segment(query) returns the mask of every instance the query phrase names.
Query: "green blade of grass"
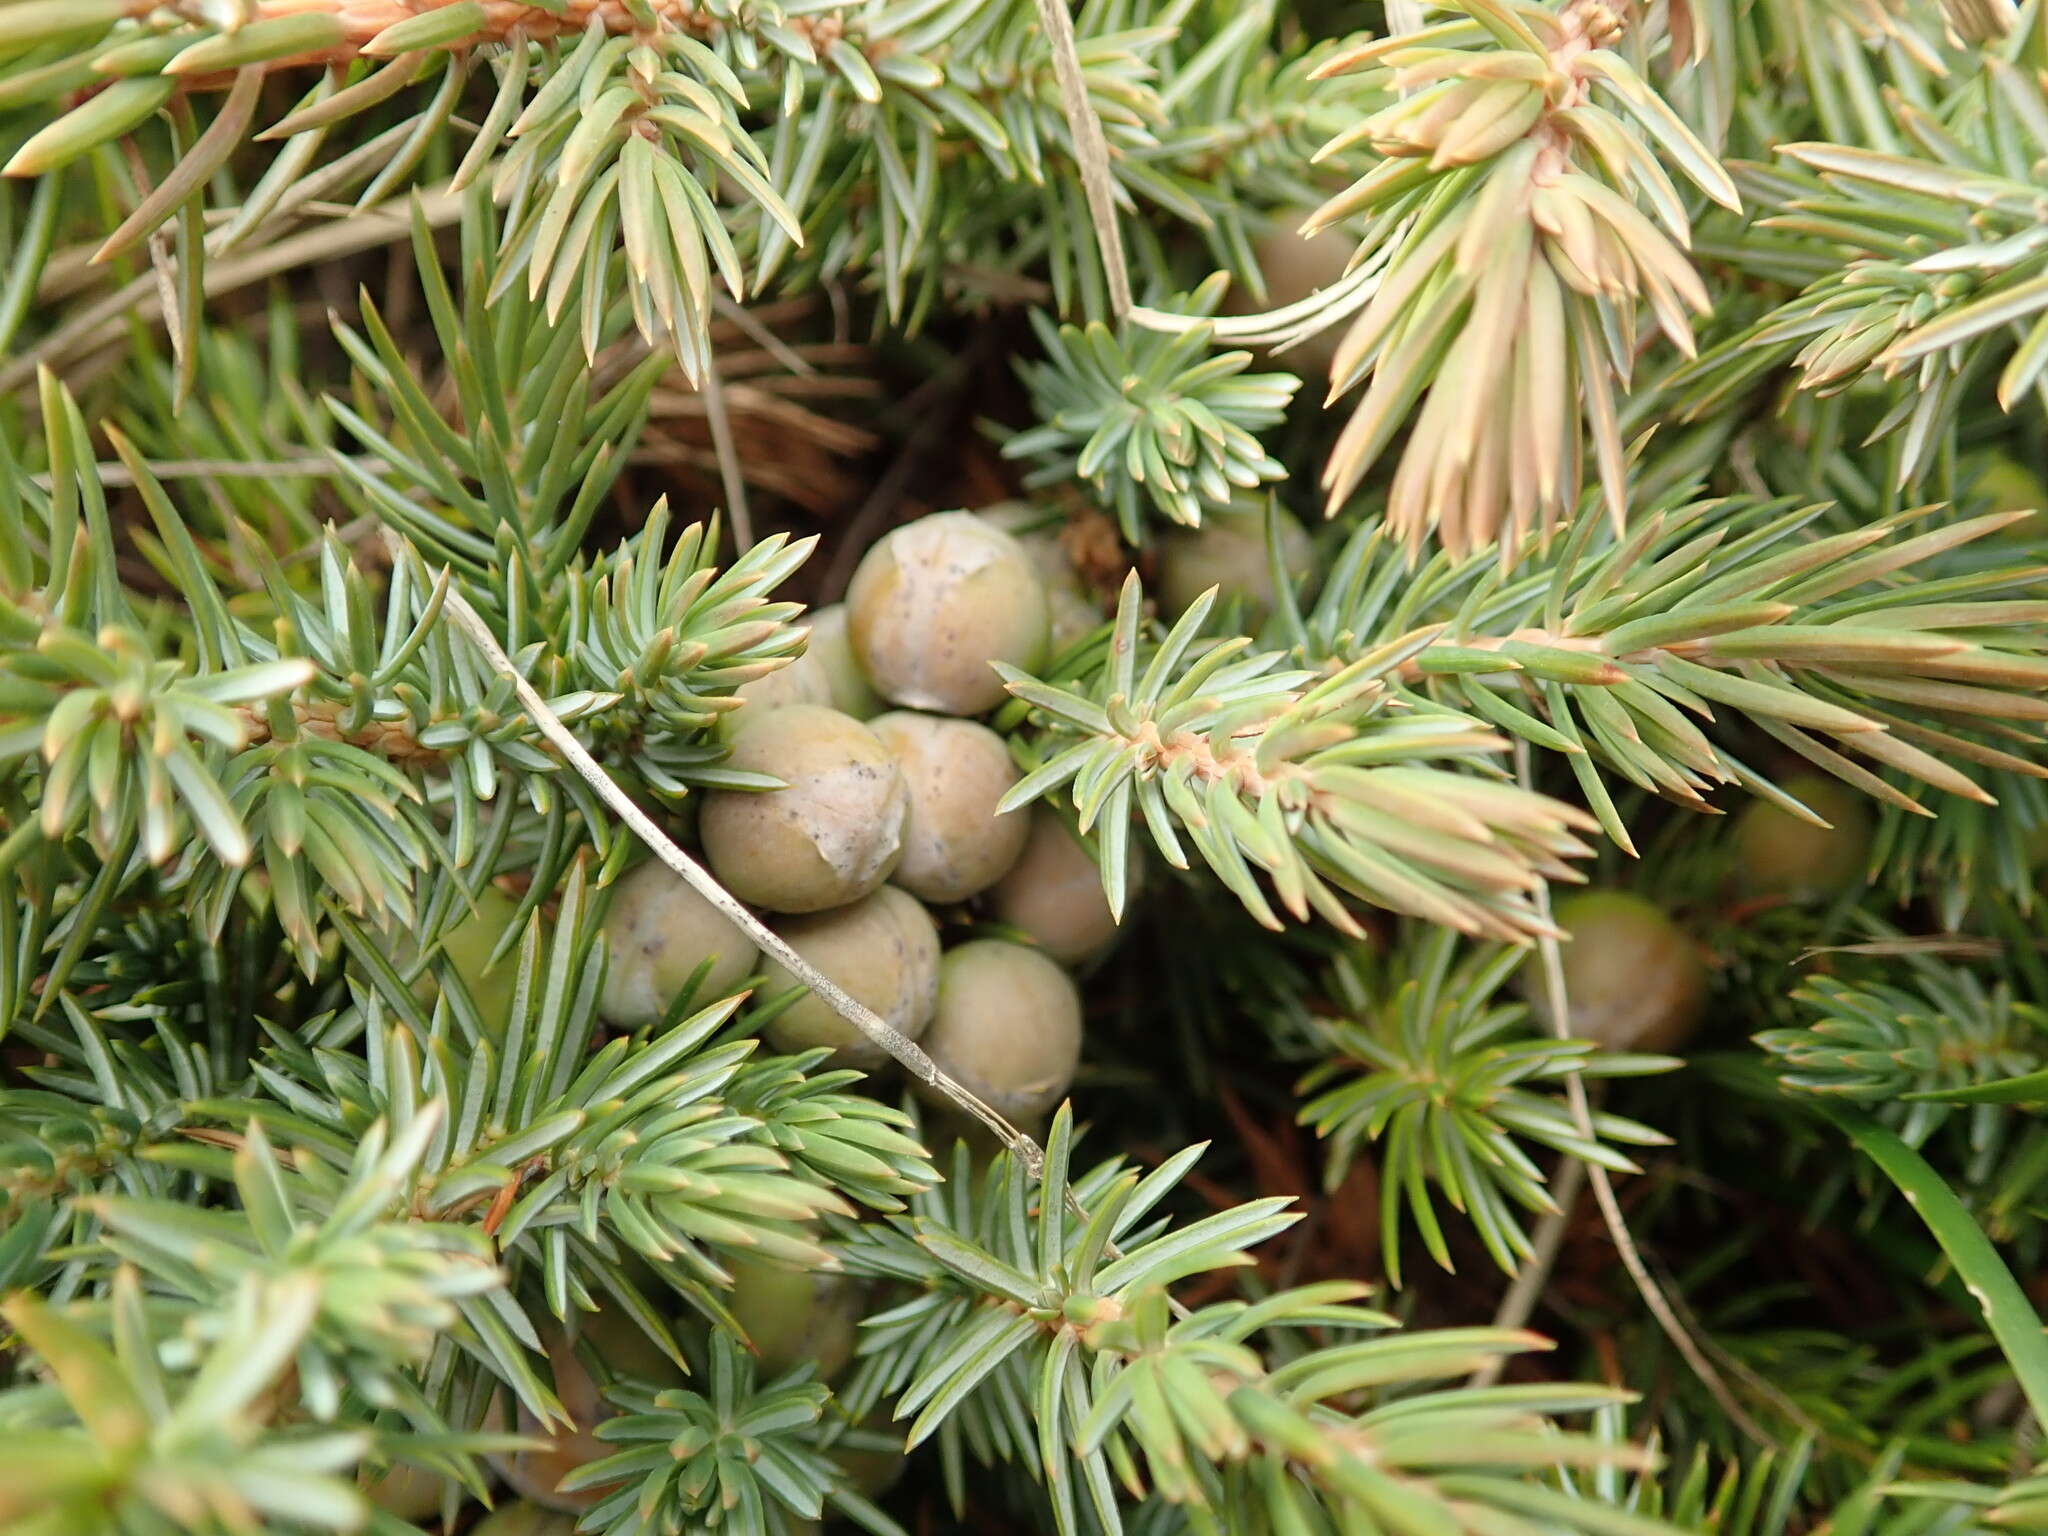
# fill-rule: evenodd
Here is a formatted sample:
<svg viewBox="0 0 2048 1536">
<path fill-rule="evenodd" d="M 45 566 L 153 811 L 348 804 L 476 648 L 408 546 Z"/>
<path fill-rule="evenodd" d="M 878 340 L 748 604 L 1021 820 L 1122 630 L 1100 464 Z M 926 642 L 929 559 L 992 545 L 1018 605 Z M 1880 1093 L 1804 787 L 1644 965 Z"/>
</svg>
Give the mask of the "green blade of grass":
<svg viewBox="0 0 2048 1536">
<path fill-rule="evenodd" d="M 1898 1188 L 1926 1225 L 1984 1314 L 1985 1321 L 2013 1370 L 2036 1418 L 2048 1413 L 2048 1336 L 2036 1311 L 1990 1241 L 1941 1175 L 1899 1137 L 1866 1117 L 1830 1106 L 1823 1111 Z"/>
</svg>

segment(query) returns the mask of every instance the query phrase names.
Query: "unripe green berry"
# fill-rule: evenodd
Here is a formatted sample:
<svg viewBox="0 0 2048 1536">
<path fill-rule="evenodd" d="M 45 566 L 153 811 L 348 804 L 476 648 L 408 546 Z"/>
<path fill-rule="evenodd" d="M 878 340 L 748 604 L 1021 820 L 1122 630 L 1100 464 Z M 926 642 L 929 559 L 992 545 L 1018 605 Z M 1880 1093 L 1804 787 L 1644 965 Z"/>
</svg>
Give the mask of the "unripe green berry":
<svg viewBox="0 0 2048 1536">
<path fill-rule="evenodd" d="M 2022 839 L 2024 859 L 2028 868 L 2037 872 L 2048 866 L 2048 820 L 2036 824 L 2025 832 Z"/>
<path fill-rule="evenodd" d="M 1172 528 L 1160 538 L 1157 587 L 1163 612 L 1178 616 L 1212 586 L 1219 588 L 1219 601 L 1241 596 L 1254 617 L 1271 610 L 1275 595 L 1267 549 L 1264 512 L 1236 511 L 1209 514 L 1197 528 Z M 1278 510 L 1283 563 L 1289 576 L 1299 578 L 1308 572 L 1313 552 L 1307 532 L 1292 515 Z"/>
<path fill-rule="evenodd" d="M 845 603 L 835 603 L 812 611 L 808 617 L 810 636 L 807 656 L 814 659 L 826 682 L 829 705 L 858 720 L 866 721 L 887 707 L 865 676 L 853 651 L 849 630 L 848 611 Z"/>
<path fill-rule="evenodd" d="M 491 956 L 515 918 L 520 904 L 495 886 L 487 883 L 475 898 L 473 908 L 466 908 L 443 930 L 438 947 L 439 958 L 413 982 L 413 993 L 430 1007 L 441 993 L 437 970 L 445 966 L 459 978 L 478 1010 L 486 1035 L 501 1041 L 510 1022 L 517 984 L 518 946 L 516 939 L 502 960 L 491 966 Z M 413 936 L 403 932 L 389 935 L 391 959 L 402 971 L 416 962 L 420 950 Z"/>
<path fill-rule="evenodd" d="M 899 859 L 908 792 L 890 753 L 863 724 L 840 712 L 813 705 L 794 705 L 766 712 L 736 732 L 728 766 L 779 777 L 787 787 L 762 793 L 720 790 L 707 794 L 701 813 L 700 836 L 711 869 L 728 891 L 753 905 L 784 913 L 817 912 L 858 900 L 885 882 Z"/>
<path fill-rule="evenodd" d="M 576 1536 L 577 1521 L 573 1515 L 555 1511 L 525 1500 L 518 1500 L 501 1506 L 473 1528 L 469 1536 Z"/>
<path fill-rule="evenodd" d="M 2036 471 L 2008 453 L 1986 454 L 1981 468 L 1970 488 L 1975 496 L 1984 500 L 1991 511 L 2015 511 L 2048 512 L 2048 485 Z M 2035 525 L 2031 522 L 2020 527 L 2030 528 Z"/>
<path fill-rule="evenodd" d="M 1591 889 L 1558 901 L 1553 918 L 1569 937 L 1560 950 L 1569 1013 L 1568 1034 L 1615 1051 L 1663 1052 L 1682 1046 L 1695 1029 L 1705 999 L 1707 968 L 1696 944 L 1658 906 L 1630 892 Z M 1542 967 L 1534 956 L 1517 973 L 1517 982 L 1540 1018 L 1547 1018 Z"/>
<path fill-rule="evenodd" d="M 801 704 L 833 707 L 830 680 L 823 667 L 808 650 L 784 666 L 739 687 L 734 693 L 744 707 L 722 714 L 719 723 L 728 739 L 746 722 L 770 710 Z"/>
<path fill-rule="evenodd" d="M 833 1445 L 828 1453 L 857 1491 L 870 1500 L 881 1497 L 900 1479 L 907 1465 L 901 1430 L 890 1418 L 886 1407 L 872 1411 L 853 1432 Z"/>
<path fill-rule="evenodd" d="M 728 1259 L 726 1263 L 734 1282 L 726 1303 L 754 1349 L 761 1379 L 776 1377 L 807 1360 L 816 1364 L 816 1379 L 830 1382 L 852 1358 L 860 1312 L 859 1291 L 846 1276 L 823 1271 L 794 1269 L 762 1260 Z"/>
<path fill-rule="evenodd" d="M 959 902 L 993 885 L 1017 861 L 1029 832 L 1029 816 L 1023 813 L 999 814 L 996 805 L 1020 777 L 1002 737 L 976 722 L 895 710 L 869 721 L 869 727 L 893 755 L 905 779 L 909 796 L 902 855 L 893 882 L 926 902 Z"/>
<path fill-rule="evenodd" d="M 999 661 L 1029 670 L 1043 661 L 1048 641 L 1049 607 L 1044 585 L 1029 555 L 1015 538 L 966 511 L 930 515 L 891 531 L 862 557 L 848 592 L 849 634 L 863 672 L 883 698 L 900 705 L 955 715 L 983 714 L 1007 696 L 992 663 Z"/>
<path fill-rule="evenodd" d="M 612 895 L 602 931 L 610 951 L 600 1005 L 601 1016 L 620 1028 L 636 1029 L 659 1021 L 677 994 L 706 959 L 713 962 L 697 992 L 705 1003 L 726 995 L 755 968 L 759 952 L 750 938 L 657 858 L 642 863 L 619 881 Z"/>
<path fill-rule="evenodd" d="M 1118 932 L 1095 860 L 1056 812 L 1041 804 L 1033 808 L 1029 835 L 1020 856 L 991 892 L 987 902 L 991 916 L 1028 934 L 1053 959 L 1073 966 L 1094 957 L 1113 944 Z"/>
<path fill-rule="evenodd" d="M 889 885 L 858 902 L 830 912 L 787 919 L 777 924 L 777 932 L 798 954 L 909 1039 L 918 1039 L 930 1023 L 937 996 L 940 947 L 935 923 L 917 899 Z M 818 997 L 806 994 L 768 1024 L 767 1037 L 777 1049 L 792 1054 L 822 1046 L 833 1049 L 832 1065 L 871 1069 L 886 1061 L 886 1053 Z M 770 959 L 767 968 L 771 990 L 778 991 L 797 984 L 796 978 Z"/>
<path fill-rule="evenodd" d="M 1751 894 L 1804 898 L 1834 894 L 1858 884 L 1867 874 L 1872 819 L 1865 798 L 1833 778 L 1804 773 L 1785 780 L 1781 787 L 1831 824 L 1828 828 L 1817 827 L 1764 800 L 1753 800 L 1738 817 L 1734 829 L 1738 881 Z"/>
<path fill-rule="evenodd" d="M 938 1007 L 922 1045 L 938 1067 L 1004 1116 L 1014 1121 L 1038 1114 L 1058 1103 L 1068 1090 L 1079 1061 L 1082 1025 L 1080 995 L 1061 966 L 1037 950 L 997 940 L 977 940 L 948 951 L 940 965 Z"/>
</svg>

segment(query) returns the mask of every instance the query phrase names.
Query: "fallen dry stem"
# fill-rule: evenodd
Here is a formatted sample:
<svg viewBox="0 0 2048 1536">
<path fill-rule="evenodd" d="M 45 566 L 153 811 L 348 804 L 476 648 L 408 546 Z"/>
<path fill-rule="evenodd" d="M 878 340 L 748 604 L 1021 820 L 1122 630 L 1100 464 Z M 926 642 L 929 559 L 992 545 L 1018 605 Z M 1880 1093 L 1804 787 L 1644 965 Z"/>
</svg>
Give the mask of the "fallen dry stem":
<svg viewBox="0 0 2048 1536">
<path fill-rule="evenodd" d="M 1651 1273 L 1629 1231 L 1606 1169 L 1587 1163 L 1586 1174 L 1612 1241 L 1643 1301 L 1674 1346 L 1736 1427 L 1760 1447 L 1774 1449 L 1774 1442 L 1748 1414 L 1671 1305 Z M 1539 929 L 1538 946 L 1545 1004 L 1554 1034 L 1569 1040 L 1568 1000 L 1559 942 L 1554 936 Z M 1565 1079 L 1568 1103 L 1579 1136 L 1590 1143 L 1596 1138 L 1590 1106 L 1581 1075 L 1572 1072 Z M 1515 748 L 1518 781 L 1526 788 L 1534 787 L 1528 744 L 1518 741 Z M 1534 900 L 1543 930 L 1552 927 L 1547 882 L 1536 887 Z"/>
<path fill-rule="evenodd" d="M 405 207 L 382 207 L 356 213 L 352 218 L 311 228 L 235 257 L 205 263 L 204 294 L 208 299 L 308 265 L 351 255 L 411 235 L 413 214 Z M 14 391 L 33 378 L 39 366 L 90 354 L 128 334 L 131 323 L 154 323 L 164 318 L 164 304 L 156 275 L 147 272 L 90 306 L 39 342 L 0 365 L 0 394 Z M 439 228 L 455 223 L 460 217 L 465 195 L 442 187 L 416 194 L 414 202 L 426 227 Z"/>
</svg>

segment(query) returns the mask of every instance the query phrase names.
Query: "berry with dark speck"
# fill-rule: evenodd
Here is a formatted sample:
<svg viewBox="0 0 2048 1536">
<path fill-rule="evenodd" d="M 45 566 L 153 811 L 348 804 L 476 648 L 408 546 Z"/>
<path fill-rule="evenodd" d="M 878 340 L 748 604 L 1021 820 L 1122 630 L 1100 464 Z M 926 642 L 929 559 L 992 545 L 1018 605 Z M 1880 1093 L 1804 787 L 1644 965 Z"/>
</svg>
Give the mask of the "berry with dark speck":
<svg viewBox="0 0 2048 1536">
<path fill-rule="evenodd" d="M 863 724 L 838 711 L 814 705 L 793 705 L 770 711 L 741 726 L 733 740 L 729 767 L 776 776 L 787 787 L 763 793 L 720 789 L 706 795 L 698 827 L 708 863 L 723 886 L 742 901 L 780 913 L 820 912 L 860 899 L 887 881 L 899 858 L 908 797 L 905 783 L 887 749 Z"/>
<path fill-rule="evenodd" d="M 995 884 L 1016 862 L 1029 836 L 1030 818 L 1025 810 L 999 815 L 996 804 L 1020 777 L 1002 737 L 976 722 L 895 710 L 869 721 L 870 728 L 892 753 L 906 782 L 909 796 L 902 855 L 892 880 L 925 902 L 959 902 Z"/>
</svg>

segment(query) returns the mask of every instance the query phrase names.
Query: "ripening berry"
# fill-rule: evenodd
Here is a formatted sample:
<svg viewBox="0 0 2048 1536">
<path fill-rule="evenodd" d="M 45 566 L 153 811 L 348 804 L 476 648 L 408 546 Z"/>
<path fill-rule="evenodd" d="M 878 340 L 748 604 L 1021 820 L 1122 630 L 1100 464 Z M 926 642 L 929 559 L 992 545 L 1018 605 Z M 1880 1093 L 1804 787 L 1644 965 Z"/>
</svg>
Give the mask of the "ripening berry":
<svg viewBox="0 0 2048 1536">
<path fill-rule="evenodd" d="M 615 887 L 602 929 L 610 951 L 600 1005 L 601 1016 L 617 1027 L 635 1029 L 658 1022 L 701 963 L 712 961 L 696 996 L 705 1003 L 726 995 L 755 968 L 759 952 L 751 939 L 658 859 L 649 859 L 627 874 Z"/>
<path fill-rule="evenodd" d="M 613 1453 L 614 1448 L 594 1435 L 595 1426 L 613 1413 L 587 1369 L 567 1345 L 559 1342 L 549 1351 L 556 1395 L 573 1422 L 573 1428 L 544 1429 L 522 1404 L 516 1408 L 517 1433 L 546 1442 L 542 1448 L 519 1451 L 496 1461 L 505 1480 L 521 1497 L 552 1510 L 580 1513 L 597 1503 L 610 1489 L 562 1491 L 558 1485 L 573 1471 Z"/>
<path fill-rule="evenodd" d="M 439 1475 L 405 1463 L 396 1463 L 377 1474 L 362 1488 L 363 1496 L 378 1509 L 406 1521 L 420 1523 L 434 1517 L 439 1511 L 448 1481 Z"/>
<path fill-rule="evenodd" d="M 779 913 L 815 913 L 860 899 L 887 880 L 899 857 L 907 797 L 903 779 L 888 751 L 863 724 L 838 711 L 812 705 L 793 705 L 765 713 L 736 731 L 728 766 L 782 779 L 785 788 L 760 793 L 722 790 L 707 794 L 700 816 L 700 835 L 710 868 L 726 889 L 744 901 Z"/>
<path fill-rule="evenodd" d="M 565 1492 L 558 1487 L 562 1479 L 582 1466 L 615 1453 L 618 1447 L 595 1436 L 595 1427 L 615 1412 L 574 1346 L 557 1328 L 543 1327 L 542 1336 L 547 1345 L 555 1395 L 574 1423 L 572 1428 L 545 1429 L 521 1404 L 515 1408 L 517 1434 L 546 1442 L 544 1447 L 491 1458 L 517 1495 L 553 1510 L 582 1513 L 614 1490 L 615 1485 Z M 683 1380 L 680 1370 L 628 1317 L 599 1313 L 579 1316 L 579 1336 L 613 1372 L 663 1385 L 673 1385 Z"/>
<path fill-rule="evenodd" d="M 940 947 L 935 923 L 917 899 L 890 885 L 857 902 L 834 911 L 788 919 L 777 925 L 777 932 L 799 955 L 908 1038 L 917 1039 L 930 1023 L 937 996 Z M 767 1025 L 767 1037 L 777 1050 L 794 1053 L 820 1047 L 833 1048 L 832 1065 L 871 1069 L 888 1060 L 886 1053 L 820 998 L 806 994 Z M 771 993 L 799 983 L 771 958 L 766 967 Z"/>
<path fill-rule="evenodd" d="M 1867 875 L 1872 819 L 1863 796 L 1834 779 L 1816 774 L 1802 774 L 1786 779 L 1780 787 L 1832 825 L 1820 829 L 1765 800 L 1754 800 L 1739 814 L 1734 829 L 1738 882 L 1747 893 L 1802 899 L 1835 894 L 1856 885 Z"/>
<path fill-rule="evenodd" d="M 1029 833 L 1029 816 L 1022 812 L 998 814 L 997 804 L 1020 776 L 1000 735 L 975 722 L 894 710 L 873 719 L 868 726 L 894 756 L 907 784 L 909 798 L 901 858 L 892 881 L 922 900 L 935 903 L 958 902 L 989 887 L 1016 863 Z"/>
<path fill-rule="evenodd" d="M 576 1314 L 577 1341 L 582 1347 L 594 1351 L 611 1371 L 658 1385 L 681 1384 L 687 1373 L 621 1308 L 616 1308 Z"/>
<path fill-rule="evenodd" d="M 866 553 L 856 571 L 847 598 L 850 637 L 861 668 L 880 695 L 896 704 L 948 714 L 975 715 L 989 710 L 1007 696 L 993 661 L 1030 669 L 1042 662 L 1048 641 L 1049 607 L 1044 585 L 1028 553 L 1015 538 L 966 511 L 933 514 L 893 530 Z"/>
<path fill-rule="evenodd" d="M 1707 979 L 1705 963 L 1695 943 L 1661 908 L 1635 894 L 1614 890 L 1589 890 L 1559 900 L 1552 916 L 1570 939 L 1560 947 L 1571 1035 L 1615 1051 L 1663 1052 L 1681 1046 L 1695 1030 L 1704 1001 Z M 1547 1017 L 1541 966 L 1533 956 L 1517 973 L 1518 984 L 1539 1017 Z"/>
<path fill-rule="evenodd" d="M 1095 860 L 1057 813 L 1041 803 L 1033 807 L 1028 838 L 1019 859 L 989 893 L 988 905 L 991 916 L 1026 933 L 1053 959 L 1073 966 L 1094 957 L 1112 944 L 1118 932 Z"/>
<path fill-rule="evenodd" d="M 936 1065 L 1012 1122 L 1037 1115 L 1057 1104 L 1069 1088 L 1079 1061 L 1082 1021 L 1079 993 L 1063 968 L 1038 950 L 997 940 L 975 940 L 948 951 L 940 966 L 937 1011 L 922 1043 Z"/>
<path fill-rule="evenodd" d="M 858 1286 L 846 1276 L 824 1271 L 790 1268 L 764 1260 L 728 1259 L 725 1263 L 734 1280 L 725 1302 L 753 1347 L 761 1380 L 779 1376 L 805 1361 L 815 1363 L 817 1380 L 830 1382 L 852 1358 L 861 1308 Z"/>
<path fill-rule="evenodd" d="M 501 1505 L 471 1530 L 470 1536 L 576 1536 L 577 1521 L 573 1515 L 554 1511 L 523 1499 Z"/>
<path fill-rule="evenodd" d="M 1178 616 L 1212 586 L 1219 588 L 1219 601 L 1241 596 L 1254 617 L 1269 611 L 1275 599 L 1262 510 L 1211 513 L 1198 528 L 1171 528 L 1160 539 L 1157 588 L 1163 614 Z M 1308 533 L 1292 515 L 1278 510 L 1283 562 L 1288 575 L 1299 579 L 1309 571 L 1312 553 Z"/>
</svg>

